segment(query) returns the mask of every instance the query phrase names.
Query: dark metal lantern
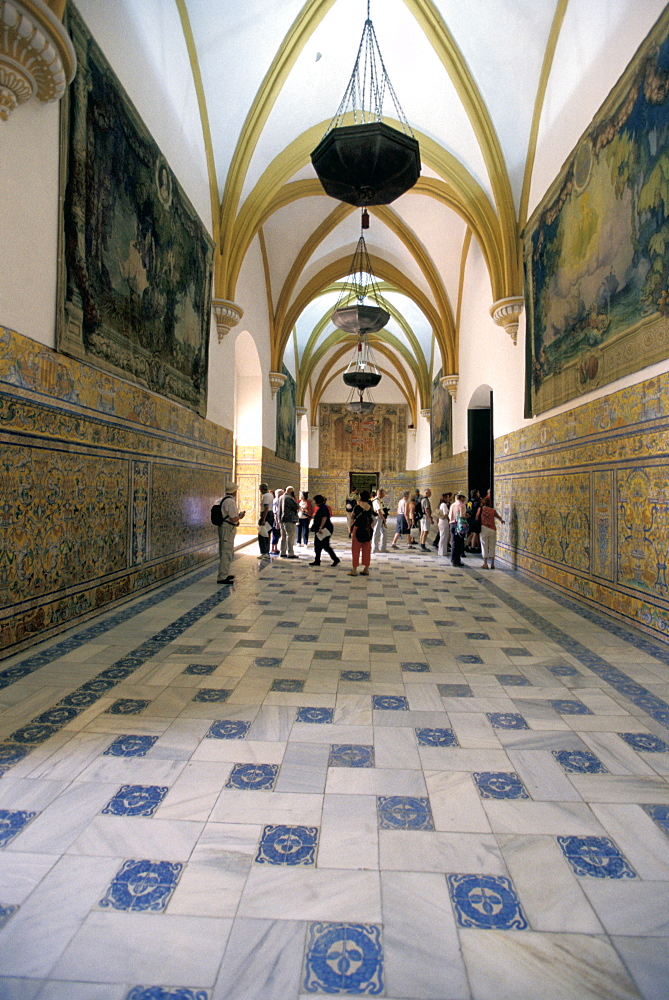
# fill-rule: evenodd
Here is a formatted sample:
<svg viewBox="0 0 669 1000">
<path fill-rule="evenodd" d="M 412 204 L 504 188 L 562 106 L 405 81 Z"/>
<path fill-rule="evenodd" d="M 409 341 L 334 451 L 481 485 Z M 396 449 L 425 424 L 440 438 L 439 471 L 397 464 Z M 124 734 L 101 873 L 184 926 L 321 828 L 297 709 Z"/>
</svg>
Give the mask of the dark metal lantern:
<svg viewBox="0 0 669 1000">
<path fill-rule="evenodd" d="M 332 197 L 355 206 L 369 206 L 389 204 L 414 186 L 420 175 L 420 154 L 418 141 L 412 136 L 402 132 L 380 121 L 339 127 L 327 133 L 311 155 L 313 166 L 326 193 Z"/>
<path fill-rule="evenodd" d="M 388 312 L 379 306 L 364 305 L 359 302 L 358 303 L 338 308 L 332 313 L 332 320 L 335 325 L 346 332 L 361 335 L 377 332 L 385 327 L 390 317 Z"/>
</svg>

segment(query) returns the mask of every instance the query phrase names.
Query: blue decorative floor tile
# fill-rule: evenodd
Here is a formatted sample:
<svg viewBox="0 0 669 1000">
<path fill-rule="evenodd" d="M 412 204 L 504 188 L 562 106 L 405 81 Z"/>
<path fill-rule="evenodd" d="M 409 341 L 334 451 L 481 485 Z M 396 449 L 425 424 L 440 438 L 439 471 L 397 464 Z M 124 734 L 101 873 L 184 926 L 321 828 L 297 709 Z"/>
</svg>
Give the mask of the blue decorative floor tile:
<svg viewBox="0 0 669 1000">
<path fill-rule="evenodd" d="M 31 812 L 20 810 L 14 810 L 0 809 L 0 849 L 4 847 L 19 834 L 22 830 L 37 814 L 36 812 Z"/>
<path fill-rule="evenodd" d="M 569 665 L 565 665 L 560 664 L 547 667 L 555 676 L 573 676 L 579 674 L 577 669 Z"/>
<path fill-rule="evenodd" d="M 372 695 L 372 708 L 378 710 L 408 710 L 408 702 L 405 696 L 379 695 Z"/>
<path fill-rule="evenodd" d="M 343 670 L 340 674 L 341 680 L 352 681 L 369 681 L 371 678 L 371 671 L 355 670 Z"/>
<path fill-rule="evenodd" d="M 434 620 L 434 624 L 439 627 L 445 628 L 454 626 L 455 625 L 454 621 L 450 620 L 437 619 L 439 620 Z"/>
<path fill-rule="evenodd" d="M 504 653 L 510 657 L 524 657 L 532 655 L 526 648 L 522 647 L 502 647 L 500 651 Z"/>
<path fill-rule="evenodd" d="M 577 700 L 567 699 L 551 699 L 550 704 L 553 710 L 561 714 L 578 715 L 593 715 L 592 711 L 585 705 L 581 702 Z"/>
<path fill-rule="evenodd" d="M 138 860 L 126 860 L 98 904 L 101 908 L 110 908 L 121 910 L 158 912 L 164 909 L 175 887 L 183 869 L 183 864 L 164 861 Z"/>
<path fill-rule="evenodd" d="M 483 799 L 529 799 L 530 797 L 518 775 L 512 772 L 473 772 L 473 778 Z"/>
<path fill-rule="evenodd" d="M 377 643 L 369 643 L 369 653 L 392 653 L 396 652 L 396 648 L 393 644 Z"/>
<path fill-rule="evenodd" d="M 210 675 L 217 669 L 217 665 L 201 664 L 194 663 L 187 666 L 183 673 L 189 675 Z"/>
<path fill-rule="evenodd" d="M 526 628 L 522 627 L 509 627 L 507 630 L 510 635 L 532 634 L 530 630 Z"/>
<path fill-rule="evenodd" d="M 495 618 L 490 615 L 474 615 L 474 620 L 480 622 L 494 622 Z"/>
<path fill-rule="evenodd" d="M 377 810 L 379 829 L 394 830 L 434 830 L 434 825 L 432 817 L 429 799 L 425 798 L 397 795 L 399 796 L 377 796 Z"/>
<path fill-rule="evenodd" d="M 5 905 L 0 903 L 0 929 L 3 928 L 8 921 L 12 914 L 18 910 L 18 905 Z"/>
<path fill-rule="evenodd" d="M 315 660 L 325 660 L 330 661 L 341 660 L 342 656 L 341 651 L 337 650 L 327 650 L 322 649 L 314 651 L 313 658 Z"/>
<path fill-rule="evenodd" d="M 298 627 L 298 623 L 293 621 L 283 620 L 276 623 L 276 628 L 282 628 L 289 629 Z"/>
<path fill-rule="evenodd" d="M 279 765 L 270 764 L 239 763 L 234 765 L 227 781 L 224 787 L 242 790 L 263 790 L 272 791 L 278 774 Z"/>
<path fill-rule="evenodd" d="M 375 767 L 374 747 L 366 745 L 344 744 L 333 744 L 331 746 L 328 763 L 329 767 Z"/>
<path fill-rule="evenodd" d="M 100 696 L 99 692 L 91 690 L 84 690 L 80 689 L 71 693 L 60 700 L 59 705 L 70 706 L 81 709 L 89 706 L 93 704 L 98 700 Z"/>
<path fill-rule="evenodd" d="M 408 623 L 396 623 L 391 626 L 392 631 L 405 632 L 411 632 L 415 631 L 414 626 Z"/>
<path fill-rule="evenodd" d="M 438 690 L 441 697 L 473 697 L 473 693 L 471 687 L 465 684 L 437 684 Z"/>
<path fill-rule="evenodd" d="M 226 702 L 232 692 L 232 689 L 218 689 L 200 688 L 191 701 L 201 703 L 221 703 Z"/>
<path fill-rule="evenodd" d="M 445 641 L 440 638 L 424 638 L 420 639 L 421 645 L 425 648 L 433 648 L 442 647 L 445 645 Z"/>
<path fill-rule="evenodd" d="M 369 633 L 368 629 L 358 628 L 348 628 L 344 630 L 344 635 L 347 637 L 368 637 Z"/>
<path fill-rule="evenodd" d="M 264 656 L 254 658 L 254 665 L 260 667 L 273 667 L 280 666 L 284 659 L 280 657 Z"/>
<path fill-rule="evenodd" d="M 245 739 L 251 724 L 250 722 L 234 720 L 220 720 L 213 722 L 204 738 L 225 739 Z"/>
<path fill-rule="evenodd" d="M 7 743 L 5 744 L 0 744 L 0 767 L 6 768 L 17 763 L 26 756 L 29 751 L 27 747 L 15 744 Z"/>
<path fill-rule="evenodd" d="M 107 709 L 107 714 L 113 714 L 132 715 L 141 713 L 150 703 L 148 700 L 130 699 L 119 699 Z"/>
<path fill-rule="evenodd" d="M 294 693 L 303 691 L 304 685 L 304 680 L 284 679 L 274 679 L 270 689 L 271 691 L 292 692 Z"/>
<path fill-rule="evenodd" d="M 238 616 L 234 613 L 218 613 L 214 616 L 218 619 L 226 619 L 228 620 L 236 618 Z"/>
<path fill-rule="evenodd" d="M 500 684 L 507 686 L 530 686 L 531 683 L 525 676 L 516 674 L 495 674 L 496 677 Z"/>
<path fill-rule="evenodd" d="M 619 733 L 618 735 L 630 746 L 634 749 L 641 752 L 664 753 L 669 751 L 669 745 L 663 740 L 653 734 L 645 733 Z"/>
<path fill-rule="evenodd" d="M 455 747 L 459 746 L 455 733 L 452 729 L 444 728 L 416 728 L 415 730 L 419 746 L 440 747 Z"/>
<path fill-rule="evenodd" d="M 403 672 L 430 672 L 430 668 L 427 663 L 418 661 L 410 661 L 408 662 L 402 662 L 400 665 Z"/>
<path fill-rule="evenodd" d="M 102 814 L 121 816 L 136 816 L 151 817 L 170 789 L 166 786 L 122 785 L 110 801 L 102 810 Z"/>
<path fill-rule="evenodd" d="M 209 1000 L 210 995 L 208 991 L 204 990 L 178 987 L 174 988 L 155 986 L 148 987 L 144 986 L 135 986 L 127 995 L 125 1000 Z"/>
<path fill-rule="evenodd" d="M 135 735 L 123 735 L 114 740 L 110 745 L 102 754 L 107 755 L 123 757 L 143 757 L 153 746 L 158 738 L 157 736 Z"/>
<path fill-rule="evenodd" d="M 310 924 L 305 959 L 304 988 L 307 993 L 322 992 L 328 994 L 367 995 L 375 996 L 383 993 L 383 956 L 380 927 L 374 925 L 318 922 Z"/>
<path fill-rule="evenodd" d="M 8 741 L 21 744 L 30 745 L 36 745 L 44 742 L 59 731 L 59 726 L 51 724 L 30 723 L 11 733 Z"/>
<path fill-rule="evenodd" d="M 333 723 L 334 710 L 332 708 L 312 707 L 303 707 L 298 709 L 296 717 L 297 722 L 320 724 L 326 724 Z"/>
<path fill-rule="evenodd" d="M 509 730 L 527 730 L 529 727 L 525 719 L 520 714 L 514 713 L 485 713 L 494 728 Z"/>
<path fill-rule="evenodd" d="M 296 634 L 292 637 L 294 642 L 309 643 L 313 643 L 318 641 L 318 635 L 314 634 L 309 634 L 304 633 L 300 634 Z"/>
<path fill-rule="evenodd" d="M 669 805 L 656 805 L 646 804 L 641 807 L 660 828 L 669 836 Z"/>
<path fill-rule="evenodd" d="M 610 838 L 594 836 L 558 836 L 557 840 L 564 855 L 571 865 L 576 875 L 613 879 L 636 878 L 636 874 L 627 861 Z"/>
<path fill-rule="evenodd" d="M 466 632 L 465 635 L 468 639 L 475 641 L 481 641 L 490 639 L 490 635 L 484 632 Z"/>
<path fill-rule="evenodd" d="M 228 625 L 224 630 L 226 633 L 241 634 L 248 632 L 250 630 L 250 626 L 246 625 Z"/>
<path fill-rule="evenodd" d="M 260 864 L 291 866 L 315 865 L 318 837 L 318 827 L 277 825 L 269 825 L 264 827 L 255 861 Z"/>
<path fill-rule="evenodd" d="M 77 707 L 61 705 L 58 705 L 40 714 L 34 721 L 34 723 L 52 725 L 62 727 L 77 717 L 81 709 Z"/>
<path fill-rule="evenodd" d="M 482 658 L 477 654 L 459 654 L 455 656 L 456 662 L 467 664 L 479 664 L 483 663 Z"/>
<path fill-rule="evenodd" d="M 550 751 L 554 757 L 567 773 L 609 773 L 607 769 L 597 757 L 589 751 L 571 750 Z"/>
<path fill-rule="evenodd" d="M 528 923 L 523 913 L 516 893 L 510 879 L 502 876 L 493 876 L 470 874 L 448 874 L 447 878 L 451 899 L 454 906 L 458 924 L 463 927 L 486 929 L 497 929 L 514 930 L 527 929 Z"/>
</svg>

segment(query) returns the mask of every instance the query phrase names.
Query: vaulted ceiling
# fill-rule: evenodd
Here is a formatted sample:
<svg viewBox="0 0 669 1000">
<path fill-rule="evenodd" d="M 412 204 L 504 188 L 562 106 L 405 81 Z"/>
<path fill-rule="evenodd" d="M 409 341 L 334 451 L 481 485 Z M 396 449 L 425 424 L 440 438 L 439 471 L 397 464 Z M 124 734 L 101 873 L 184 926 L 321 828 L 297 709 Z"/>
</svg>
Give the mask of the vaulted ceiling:
<svg viewBox="0 0 669 1000">
<path fill-rule="evenodd" d="M 416 410 L 429 404 L 429 385 L 434 372 L 458 373 L 459 319 L 464 266 L 473 241 L 480 247 L 490 281 L 490 304 L 523 293 L 519 235 L 529 215 L 602 100 L 666 4 L 656 0 L 371 0 L 371 15 L 388 73 L 421 149 L 422 174 L 415 188 L 388 207 L 372 208 L 367 244 L 391 320 L 373 344 L 380 366 Z M 234 301 L 250 247 L 261 252 L 265 276 L 272 370 L 288 359 L 298 378 L 299 403 L 313 406 L 345 365 L 351 345 L 328 319 L 360 234 L 360 211 L 324 195 L 309 159 L 338 107 L 351 72 L 367 11 L 366 0 L 123 0 L 120 5 L 76 0 L 92 30 L 121 9 L 145 55 L 147 73 L 159 78 L 172 117 L 180 123 L 185 158 L 180 170 L 200 170 L 209 192 L 212 231 L 216 242 L 215 296 Z"/>
</svg>

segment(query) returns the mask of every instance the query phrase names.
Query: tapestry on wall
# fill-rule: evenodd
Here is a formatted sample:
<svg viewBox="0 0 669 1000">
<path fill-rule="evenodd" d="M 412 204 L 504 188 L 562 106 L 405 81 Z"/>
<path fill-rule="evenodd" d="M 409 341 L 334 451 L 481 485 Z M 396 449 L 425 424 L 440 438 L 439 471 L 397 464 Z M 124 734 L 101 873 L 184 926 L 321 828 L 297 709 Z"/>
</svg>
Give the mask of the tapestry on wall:
<svg viewBox="0 0 669 1000">
<path fill-rule="evenodd" d="M 61 201 L 63 205 L 59 267 L 58 350 L 135 382 L 205 415 L 213 249 L 210 238 L 167 163 L 72 4 L 68 11 L 68 24 L 77 56 L 77 74 L 61 109 Z"/>
<path fill-rule="evenodd" d="M 669 352 L 669 11 L 668 7 L 570 157 L 562 173 L 532 217 L 524 234 L 528 345 L 528 403 L 534 415 L 665 358 Z"/>
<path fill-rule="evenodd" d="M 403 472 L 406 467 L 406 436 L 408 407 L 404 404 L 376 404 L 373 411 L 367 414 L 357 414 L 349 412 L 344 404 L 321 404 L 319 406 L 319 442 L 320 468 L 327 469 L 365 471 Z"/>
<path fill-rule="evenodd" d="M 452 456 L 451 427 L 451 397 L 440 381 L 443 374 L 441 368 L 432 384 L 430 431 L 431 441 L 431 461 L 435 463 Z"/>
<path fill-rule="evenodd" d="M 275 451 L 276 457 L 292 462 L 296 462 L 296 382 L 284 364 L 281 371 L 286 376 L 286 380 L 277 393 L 276 424 L 276 447 Z"/>
</svg>

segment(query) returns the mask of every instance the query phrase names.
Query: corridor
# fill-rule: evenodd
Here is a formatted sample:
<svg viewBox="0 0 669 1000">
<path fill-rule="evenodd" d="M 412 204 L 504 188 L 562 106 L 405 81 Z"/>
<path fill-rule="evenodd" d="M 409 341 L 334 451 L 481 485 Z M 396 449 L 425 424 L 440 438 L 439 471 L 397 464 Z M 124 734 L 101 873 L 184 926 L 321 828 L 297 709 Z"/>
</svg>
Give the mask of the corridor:
<svg viewBox="0 0 669 1000">
<path fill-rule="evenodd" d="M 340 568 L 309 568 L 308 560 L 259 562 L 255 545 L 236 554 L 234 587 L 217 587 L 211 565 L 0 663 L 0 997 L 6 1000 L 296 1000 L 315 995 L 379 996 L 394 1000 L 667 1000 L 669 984 L 669 647 L 501 568 L 486 574 L 473 554 L 461 570 L 432 555 L 401 551 L 373 557 L 370 577 L 353 579 L 339 526 Z"/>
</svg>

